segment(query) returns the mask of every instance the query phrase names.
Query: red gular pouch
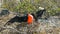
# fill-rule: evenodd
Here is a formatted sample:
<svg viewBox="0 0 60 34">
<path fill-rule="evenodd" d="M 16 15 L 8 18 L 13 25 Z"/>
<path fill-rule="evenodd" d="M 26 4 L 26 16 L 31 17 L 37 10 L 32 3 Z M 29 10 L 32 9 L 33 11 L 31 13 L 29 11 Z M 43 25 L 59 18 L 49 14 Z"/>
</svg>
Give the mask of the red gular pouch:
<svg viewBox="0 0 60 34">
<path fill-rule="evenodd" d="M 27 22 L 28 24 L 32 24 L 33 22 L 33 16 L 30 14 L 28 14 L 28 18 Z"/>
</svg>

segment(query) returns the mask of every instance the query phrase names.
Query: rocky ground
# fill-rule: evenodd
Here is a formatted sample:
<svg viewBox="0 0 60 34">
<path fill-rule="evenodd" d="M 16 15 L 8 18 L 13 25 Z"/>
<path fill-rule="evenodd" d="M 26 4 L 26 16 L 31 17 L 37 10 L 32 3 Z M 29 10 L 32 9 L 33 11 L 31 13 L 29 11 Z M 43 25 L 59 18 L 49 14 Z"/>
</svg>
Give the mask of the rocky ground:
<svg viewBox="0 0 60 34">
<path fill-rule="evenodd" d="M 51 17 L 46 20 L 44 19 L 38 19 L 38 23 L 35 22 L 29 26 L 28 25 L 24 25 L 24 23 L 20 24 L 21 23 L 14 23 L 8 26 L 4 27 L 4 24 L 9 20 L 15 16 L 17 15 L 11 14 L 7 15 L 9 16 L 4 16 L 0 17 L 0 34 L 60 34 L 60 19 L 59 18 Z M 17 28 L 17 26 L 18 26 L 18 27 Z"/>
</svg>

